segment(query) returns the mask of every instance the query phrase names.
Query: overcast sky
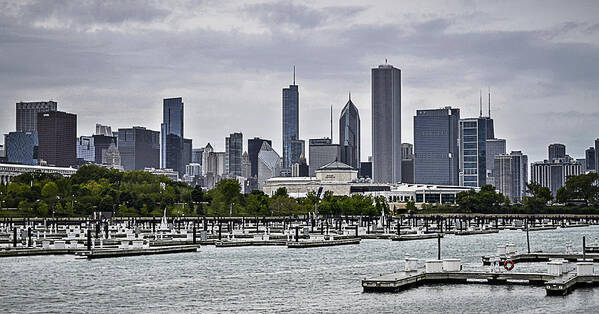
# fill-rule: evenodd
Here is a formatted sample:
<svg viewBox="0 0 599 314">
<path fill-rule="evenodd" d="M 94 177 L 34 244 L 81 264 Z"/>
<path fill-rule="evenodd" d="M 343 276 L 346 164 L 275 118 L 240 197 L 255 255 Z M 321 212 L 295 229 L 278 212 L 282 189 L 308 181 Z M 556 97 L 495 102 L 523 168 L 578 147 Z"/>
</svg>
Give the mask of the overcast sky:
<svg viewBox="0 0 599 314">
<path fill-rule="evenodd" d="M 460 108 L 462 117 L 478 116 L 479 90 L 491 87 L 492 116 L 495 120 L 496 137 L 507 139 L 508 150 L 523 150 L 532 162 L 546 158 L 548 143 L 559 142 L 566 144 L 569 155 L 580 157 L 599 135 L 599 1 L 437 1 L 259 1 L 82 1 L 0 1 L 0 133 L 15 130 L 15 103 L 21 101 L 56 100 L 60 110 L 78 114 L 78 135 L 92 135 L 97 122 L 117 128 L 138 125 L 160 130 L 163 97 L 182 97 L 185 104 L 185 136 L 193 139 L 194 148 L 210 143 L 218 150 L 224 150 L 224 137 L 233 132 L 243 132 L 245 150 L 247 139 L 256 136 L 272 139 L 275 150 L 281 153 L 281 89 L 291 83 L 293 64 L 297 69 L 296 81 L 300 89 L 300 138 L 305 139 L 328 136 L 330 132 L 329 113 L 332 104 L 336 122 L 350 90 L 361 117 L 363 161 L 371 154 L 370 69 L 387 60 L 402 71 L 402 142 L 413 142 L 413 117 L 417 109 L 451 106 Z M 338 122 L 334 123 L 334 141 L 338 141 Z"/>
</svg>

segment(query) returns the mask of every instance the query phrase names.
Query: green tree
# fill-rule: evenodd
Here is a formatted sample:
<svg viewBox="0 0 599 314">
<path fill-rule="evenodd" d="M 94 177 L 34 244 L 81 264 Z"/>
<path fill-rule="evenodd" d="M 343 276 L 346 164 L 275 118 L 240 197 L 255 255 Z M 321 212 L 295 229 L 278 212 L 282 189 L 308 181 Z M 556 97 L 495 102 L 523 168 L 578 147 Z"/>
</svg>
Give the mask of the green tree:
<svg viewBox="0 0 599 314">
<path fill-rule="evenodd" d="M 414 201 L 410 200 L 406 203 L 406 210 L 410 212 L 416 212 L 417 210 L 417 208 Z"/>
<path fill-rule="evenodd" d="M 53 182 L 47 182 L 43 187 L 41 191 L 42 197 L 49 201 L 54 202 L 56 198 L 58 195 L 59 190 L 57 184 Z"/>
</svg>

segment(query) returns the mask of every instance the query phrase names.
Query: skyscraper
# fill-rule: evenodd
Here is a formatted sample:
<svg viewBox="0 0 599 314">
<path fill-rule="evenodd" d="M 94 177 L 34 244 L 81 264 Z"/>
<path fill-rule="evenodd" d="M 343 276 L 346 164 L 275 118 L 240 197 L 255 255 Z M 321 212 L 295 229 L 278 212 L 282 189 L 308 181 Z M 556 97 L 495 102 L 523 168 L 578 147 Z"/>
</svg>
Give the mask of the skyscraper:
<svg viewBox="0 0 599 314">
<path fill-rule="evenodd" d="M 414 183 L 414 162 L 413 145 L 409 143 L 401 143 L 402 157 L 402 183 Z"/>
<path fill-rule="evenodd" d="M 121 164 L 125 170 L 143 170 L 146 168 L 159 168 L 160 162 L 160 132 L 147 129 L 144 127 L 135 126 L 131 128 L 122 128 L 118 129 L 117 146 L 120 154 Z"/>
<path fill-rule="evenodd" d="M 292 164 L 299 161 L 299 155 L 297 156 L 297 160 L 294 160 L 292 153 L 291 140 L 299 140 L 299 92 L 298 87 L 295 83 L 295 69 L 294 67 L 293 80 L 293 84 L 287 88 L 283 88 L 282 99 L 282 131 L 283 153 L 283 169 L 290 170 Z"/>
<path fill-rule="evenodd" d="M 379 183 L 396 183 L 401 181 L 401 71 L 391 65 L 385 64 L 371 70 L 372 80 L 372 143 L 373 165 L 373 181 Z"/>
<path fill-rule="evenodd" d="M 360 120 L 358 108 L 352 103 L 351 96 L 342 110 L 339 122 L 339 141 L 341 148 L 341 156 L 340 161 L 356 169 L 360 169 Z"/>
<path fill-rule="evenodd" d="M 204 150 L 203 146 L 202 148 L 193 148 L 192 151 L 192 163 L 197 163 L 201 165 L 202 165 L 202 157 Z"/>
<path fill-rule="evenodd" d="M 13 163 L 17 163 L 27 165 L 37 165 L 38 163 L 37 157 L 38 151 L 38 133 L 34 131 L 32 132 L 11 132 L 5 135 L 6 157 L 8 162 Z"/>
<path fill-rule="evenodd" d="M 182 174 L 184 172 L 183 157 L 184 120 L 184 104 L 181 97 L 178 98 L 168 98 L 163 100 L 163 122 L 161 125 L 161 168 L 167 168 L 172 169 Z"/>
<path fill-rule="evenodd" d="M 185 139 L 184 137 L 183 142 L 183 151 L 182 156 L 183 160 L 182 161 L 184 166 L 191 163 L 192 161 L 192 139 Z"/>
<path fill-rule="evenodd" d="M 258 157 L 258 185 L 260 189 L 263 187 L 267 179 L 278 176 L 281 170 L 280 165 L 280 157 L 272 148 L 267 142 L 264 142 L 259 152 Z"/>
<path fill-rule="evenodd" d="M 57 103 L 53 101 L 43 101 L 41 102 L 22 102 L 16 103 L 16 132 L 30 132 L 37 131 L 37 114 L 40 112 L 57 111 Z"/>
<path fill-rule="evenodd" d="M 495 155 L 494 164 L 495 174 L 494 178 L 495 186 L 503 195 L 509 197 L 512 202 L 521 202 L 526 193 L 526 184 L 528 180 L 528 157 L 520 151 L 512 151 L 510 155 L 504 154 Z"/>
<path fill-rule="evenodd" d="M 414 169 L 415 183 L 426 184 L 451 185 L 459 185 L 459 146 L 458 142 L 459 134 L 460 109 L 448 107 L 441 109 L 418 110 L 414 120 Z"/>
<path fill-rule="evenodd" d="M 116 136 L 112 134 L 111 126 L 99 124 L 100 123 L 96 123 L 96 130 L 95 135 L 114 136 Z"/>
<path fill-rule="evenodd" d="M 77 115 L 59 111 L 50 111 L 46 112 L 38 112 L 37 125 L 39 145 L 38 150 L 38 160 L 45 160 L 49 165 L 53 165 L 63 167 L 73 166 L 77 164 L 77 154 L 76 150 L 77 132 Z"/>
<path fill-rule="evenodd" d="M 590 147 L 585 151 L 586 167 L 586 171 L 594 171 L 596 170 L 595 165 L 596 167 L 596 159 L 595 161 L 596 156 L 596 152 L 594 147 Z"/>
<path fill-rule="evenodd" d="M 506 154 L 506 139 L 497 139 L 493 138 L 486 140 L 486 158 L 487 184 L 495 185 L 494 180 L 495 156 L 503 154 Z M 487 131 L 489 130 L 487 127 Z"/>
<path fill-rule="evenodd" d="M 561 159 L 565 158 L 566 154 L 566 147 L 564 144 L 554 143 L 555 144 L 550 144 L 548 147 L 548 159 L 551 163 L 554 159 Z"/>
<path fill-rule="evenodd" d="M 225 173 L 231 176 L 242 176 L 242 165 L 243 143 L 243 137 L 242 133 L 233 133 L 228 137 L 226 137 L 225 142 Z"/>
<path fill-rule="evenodd" d="M 250 161 L 251 167 L 251 177 L 257 177 L 258 173 L 258 155 L 263 143 L 265 142 L 272 147 L 272 141 L 270 140 L 263 139 L 256 137 L 252 139 L 248 139 L 248 156 Z"/>
<path fill-rule="evenodd" d="M 315 171 L 321 167 L 331 162 L 339 160 L 341 155 L 341 149 L 340 145 L 332 143 L 331 139 L 327 138 L 320 139 L 309 139 L 309 176 L 315 176 Z"/>
<path fill-rule="evenodd" d="M 553 195 L 556 196 L 557 190 L 562 186 L 564 186 L 566 181 L 569 176 L 584 174 L 582 165 L 575 160 L 567 157 L 562 159 L 558 158 L 550 161 L 546 160 L 541 162 L 536 162 L 531 165 L 531 182 L 535 182 L 550 189 Z"/>
<path fill-rule="evenodd" d="M 460 185 L 465 186 L 480 187 L 486 184 L 487 173 L 486 168 L 487 159 L 486 152 L 486 144 L 487 138 L 486 134 L 487 128 L 487 121 L 483 118 L 468 118 L 460 120 Z"/>
<path fill-rule="evenodd" d="M 598 137 L 595 141 L 595 169 L 598 174 L 599 172 L 599 139 Z"/>
</svg>

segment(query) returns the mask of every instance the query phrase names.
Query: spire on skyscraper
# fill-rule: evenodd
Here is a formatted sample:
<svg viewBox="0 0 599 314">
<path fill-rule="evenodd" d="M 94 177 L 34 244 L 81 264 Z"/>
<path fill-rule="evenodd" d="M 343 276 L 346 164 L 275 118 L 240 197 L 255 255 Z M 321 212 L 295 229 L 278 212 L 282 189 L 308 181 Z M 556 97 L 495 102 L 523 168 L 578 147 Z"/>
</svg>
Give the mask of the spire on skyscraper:
<svg viewBox="0 0 599 314">
<path fill-rule="evenodd" d="M 491 111 L 490 96 L 490 88 L 489 86 L 488 93 L 488 115 L 490 119 L 491 116 Z"/>
<path fill-rule="evenodd" d="M 483 91 L 479 90 L 479 105 L 480 111 L 479 116 L 481 117 L 483 116 L 482 107 L 482 92 Z"/>
</svg>

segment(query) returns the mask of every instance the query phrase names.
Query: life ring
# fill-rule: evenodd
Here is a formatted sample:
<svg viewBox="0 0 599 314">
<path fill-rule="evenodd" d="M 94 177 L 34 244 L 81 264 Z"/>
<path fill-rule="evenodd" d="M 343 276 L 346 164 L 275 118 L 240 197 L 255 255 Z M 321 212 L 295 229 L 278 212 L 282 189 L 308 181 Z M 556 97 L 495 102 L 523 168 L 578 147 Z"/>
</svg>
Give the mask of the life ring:
<svg viewBox="0 0 599 314">
<path fill-rule="evenodd" d="M 508 259 L 504 261 L 504 267 L 507 271 L 511 271 L 514 267 L 514 262 L 512 260 Z"/>
</svg>

